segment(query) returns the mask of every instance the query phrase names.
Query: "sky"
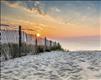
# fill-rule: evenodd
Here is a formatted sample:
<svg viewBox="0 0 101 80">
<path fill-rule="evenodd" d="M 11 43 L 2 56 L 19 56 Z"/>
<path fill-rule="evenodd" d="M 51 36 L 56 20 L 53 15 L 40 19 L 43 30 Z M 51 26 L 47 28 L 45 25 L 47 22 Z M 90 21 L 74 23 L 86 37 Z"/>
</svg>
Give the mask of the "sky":
<svg viewBox="0 0 101 80">
<path fill-rule="evenodd" d="M 63 48 L 71 50 L 101 50 L 101 1 L 62 1 L 46 1 L 48 0 L 42 1 L 30 1 L 32 0 L 26 1 L 17 1 L 19 0 L 12 1 L 8 1 L 4 0 L 6 1 L 1 1 L 1 23 L 4 24 L 21 25 L 23 29 L 30 29 L 35 31 L 31 31 L 25 30 L 26 32 L 32 34 L 36 34 L 38 33 L 42 36 L 40 37 L 45 37 L 45 36 L 52 40 L 59 41 Z"/>
</svg>

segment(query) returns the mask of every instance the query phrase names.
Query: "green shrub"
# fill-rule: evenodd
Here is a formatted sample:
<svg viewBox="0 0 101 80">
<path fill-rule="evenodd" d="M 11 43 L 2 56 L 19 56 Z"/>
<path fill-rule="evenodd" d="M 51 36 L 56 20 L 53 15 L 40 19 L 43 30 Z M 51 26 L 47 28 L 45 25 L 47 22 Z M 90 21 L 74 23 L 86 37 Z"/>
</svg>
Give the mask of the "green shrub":
<svg viewBox="0 0 101 80">
<path fill-rule="evenodd" d="M 5 57 L 5 60 L 9 59 L 9 56 L 7 56 L 11 54 L 10 53 L 9 46 L 7 44 L 3 44 L 3 46 L 1 43 L 0 48 L 1 46 L 0 51 L 0 57 Z"/>
<path fill-rule="evenodd" d="M 9 54 L 11 54 L 11 57 L 14 58 L 19 57 L 19 55 L 20 55 L 18 51 L 19 51 L 19 46 L 20 45 L 16 44 L 12 43 L 14 44 L 8 43 L 9 49 Z"/>
<path fill-rule="evenodd" d="M 44 46 L 40 45 L 38 46 L 37 47 L 37 51 L 38 53 L 43 52 L 44 52 Z"/>
<path fill-rule="evenodd" d="M 64 50 L 59 43 L 55 46 L 52 46 L 50 50 L 59 50 L 64 51 Z"/>
<path fill-rule="evenodd" d="M 10 58 L 16 58 L 17 57 L 26 55 L 31 52 L 33 53 L 34 51 L 34 46 L 32 45 L 27 45 L 24 43 L 22 43 L 21 48 L 21 54 L 19 54 L 19 44 L 13 43 L 4 44 L 6 43 L 2 44 L 1 44 L 0 48 L 1 46 L 0 53 L 1 51 L 0 56 L 1 57 L 3 57 L 4 55 L 5 59 L 6 60 Z"/>
<path fill-rule="evenodd" d="M 6 60 L 12 58 L 21 57 L 19 56 L 24 56 L 30 53 L 35 54 L 39 54 L 40 52 L 44 52 L 44 46 L 42 45 L 38 45 L 35 49 L 35 46 L 33 45 L 29 45 L 25 43 L 22 43 L 21 46 L 21 53 L 19 53 L 19 44 L 15 43 L 11 43 L 5 44 L 6 43 L 0 45 L 1 49 L 0 50 L 1 54 L 0 52 L 0 57 L 4 57 L 5 59 Z M 61 44 L 60 46 L 59 42 L 57 46 L 50 47 L 52 48 L 48 47 L 47 47 L 45 51 L 49 51 L 48 52 L 52 50 L 64 50 L 61 48 Z"/>
</svg>

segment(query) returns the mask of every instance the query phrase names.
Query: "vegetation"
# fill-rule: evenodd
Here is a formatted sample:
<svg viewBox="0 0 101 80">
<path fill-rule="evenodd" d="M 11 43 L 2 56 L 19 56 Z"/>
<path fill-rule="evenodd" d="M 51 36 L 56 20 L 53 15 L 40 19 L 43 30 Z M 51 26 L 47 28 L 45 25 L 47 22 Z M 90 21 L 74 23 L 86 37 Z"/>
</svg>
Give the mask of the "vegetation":
<svg viewBox="0 0 101 80">
<path fill-rule="evenodd" d="M 21 48 L 21 54 L 19 54 L 19 44 L 11 43 L 7 43 L 9 44 L 1 44 L 0 48 L 1 46 L 0 53 L 1 51 L 0 56 L 0 57 L 4 57 L 5 59 L 6 60 L 10 58 L 15 58 L 21 56 L 27 55 L 29 53 L 34 51 L 34 46 L 30 45 L 26 45 L 25 43 L 22 43 Z"/>
<path fill-rule="evenodd" d="M 58 42 L 57 46 L 55 46 L 51 47 L 51 50 L 60 50 L 64 51 L 64 50 Z"/>
<path fill-rule="evenodd" d="M 12 58 L 15 58 L 20 56 L 24 56 L 30 53 L 33 54 L 39 54 L 41 52 L 48 51 L 48 52 L 52 50 L 64 50 L 61 48 L 61 44 L 60 46 L 59 42 L 57 46 L 50 47 L 46 47 L 46 50 L 44 46 L 40 45 L 38 45 L 35 49 L 35 46 L 33 45 L 29 45 L 25 43 L 22 43 L 21 46 L 21 54 L 19 54 L 19 44 L 13 43 L 4 44 L 6 43 L 2 44 L 1 44 L 0 48 L 1 46 L 0 53 L 1 51 L 0 56 L 1 59 L 2 57 L 4 61 L 5 60 Z"/>
</svg>

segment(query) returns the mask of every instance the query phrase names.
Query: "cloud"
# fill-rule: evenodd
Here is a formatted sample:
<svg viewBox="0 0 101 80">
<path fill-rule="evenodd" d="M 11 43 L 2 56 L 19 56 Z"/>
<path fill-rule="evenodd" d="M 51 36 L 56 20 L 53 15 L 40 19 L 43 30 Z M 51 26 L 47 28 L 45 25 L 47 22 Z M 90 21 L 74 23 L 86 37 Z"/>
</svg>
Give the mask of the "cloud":
<svg viewBox="0 0 101 80">
<path fill-rule="evenodd" d="M 53 17 L 51 17 L 53 16 L 49 14 L 47 9 L 47 11 L 43 10 L 46 9 L 45 6 L 45 4 L 39 1 L 12 1 L 14 2 L 10 1 L 4 1 L 4 5 L 5 3 L 8 7 L 18 9 L 20 10 L 21 8 L 21 12 L 23 10 L 25 14 L 27 12 L 26 16 L 27 15 L 29 15 L 33 17 L 33 16 L 40 17 L 40 18 L 45 20 L 48 21 L 54 22 L 57 23 L 61 23 L 58 21 Z M 56 12 L 60 12 L 61 10 L 56 7 L 52 8 L 54 9 L 53 13 L 55 11 Z"/>
<path fill-rule="evenodd" d="M 31 13 L 36 14 L 45 15 L 45 12 L 41 9 L 40 2 L 38 1 L 12 1 L 14 2 L 10 1 L 5 1 L 5 4 L 9 6 L 9 7 L 16 8 L 22 8 L 27 11 Z"/>
<path fill-rule="evenodd" d="M 49 10 L 49 12 L 61 12 L 61 10 L 59 8 L 55 7 L 51 7 Z"/>
<path fill-rule="evenodd" d="M 39 1 L 35 1 L 35 4 L 34 5 L 36 6 L 40 4 L 40 2 Z"/>
<path fill-rule="evenodd" d="M 56 12 L 60 12 L 61 10 L 57 8 L 55 8 Z"/>
<path fill-rule="evenodd" d="M 10 7 L 15 8 L 17 8 L 21 6 L 17 3 L 13 2 L 14 3 L 6 1 L 4 3 Z"/>
</svg>

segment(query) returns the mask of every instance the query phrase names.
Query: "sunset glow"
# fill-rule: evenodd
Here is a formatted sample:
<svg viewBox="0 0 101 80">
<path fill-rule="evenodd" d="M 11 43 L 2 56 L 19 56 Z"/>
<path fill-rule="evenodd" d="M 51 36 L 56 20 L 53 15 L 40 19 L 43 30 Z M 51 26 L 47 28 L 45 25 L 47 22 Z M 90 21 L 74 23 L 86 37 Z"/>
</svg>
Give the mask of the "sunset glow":
<svg viewBox="0 0 101 80">
<path fill-rule="evenodd" d="M 72 50 L 91 49 L 91 50 L 94 49 L 100 50 L 101 48 L 101 38 L 100 40 L 101 34 L 101 14 L 100 16 L 101 10 L 101 2 L 97 1 L 18 1 L 14 0 L 16 1 L 1 1 L 1 23 L 6 24 L 20 25 L 25 29 L 31 29 L 35 31 L 31 31 L 25 30 L 25 32 L 35 35 L 36 33 L 37 37 L 43 37 L 47 36 L 50 39 L 59 41 L 62 45 L 62 47 L 68 49 Z"/>
<path fill-rule="evenodd" d="M 40 37 L 40 35 L 41 34 L 37 33 L 37 37 Z"/>
</svg>

